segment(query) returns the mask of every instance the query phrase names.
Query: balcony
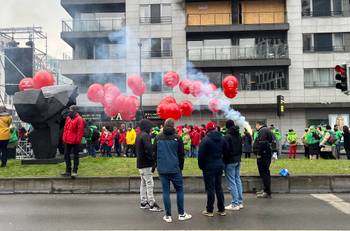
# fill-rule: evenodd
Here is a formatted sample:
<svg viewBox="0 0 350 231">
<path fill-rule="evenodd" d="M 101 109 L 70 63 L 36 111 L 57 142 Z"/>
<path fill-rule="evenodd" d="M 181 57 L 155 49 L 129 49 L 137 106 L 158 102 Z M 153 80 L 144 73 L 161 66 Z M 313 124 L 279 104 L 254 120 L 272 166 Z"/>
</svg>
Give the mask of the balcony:
<svg viewBox="0 0 350 231">
<path fill-rule="evenodd" d="M 139 23 L 142 24 L 171 24 L 172 22 L 172 17 L 170 16 L 163 16 L 161 17 L 140 17 L 139 19 Z"/>
<path fill-rule="evenodd" d="M 91 74 L 117 73 L 126 73 L 126 59 L 84 59 L 80 60 L 61 60 L 61 73 L 66 76 L 70 78 L 77 76 Z"/>
<path fill-rule="evenodd" d="M 125 18 L 118 18 L 114 19 L 92 20 L 63 20 L 62 23 L 62 32 L 97 32 L 116 31 L 121 30 L 125 25 Z"/>
<path fill-rule="evenodd" d="M 61 4 L 64 9 L 69 13 L 71 17 L 75 17 L 77 12 L 89 13 L 104 12 L 125 12 L 125 0 L 61 0 Z"/>
<path fill-rule="evenodd" d="M 306 53 L 324 52 L 344 52 L 349 50 L 349 47 L 341 46 L 327 46 L 323 47 L 317 46 L 308 46 L 303 48 L 303 52 Z"/>
<path fill-rule="evenodd" d="M 302 12 L 302 16 L 305 17 L 340 17 L 349 16 L 349 12 L 343 11 L 315 11 L 305 10 L 303 11 Z"/>
<path fill-rule="evenodd" d="M 240 46 L 220 47 L 210 47 L 192 48 L 188 49 L 188 60 L 193 62 L 197 67 L 214 66 L 255 66 L 259 65 L 266 66 L 280 65 L 282 66 L 286 65 L 290 65 L 290 60 L 288 57 L 288 46 L 285 44 L 279 44 L 281 45 L 244 47 Z"/>
</svg>

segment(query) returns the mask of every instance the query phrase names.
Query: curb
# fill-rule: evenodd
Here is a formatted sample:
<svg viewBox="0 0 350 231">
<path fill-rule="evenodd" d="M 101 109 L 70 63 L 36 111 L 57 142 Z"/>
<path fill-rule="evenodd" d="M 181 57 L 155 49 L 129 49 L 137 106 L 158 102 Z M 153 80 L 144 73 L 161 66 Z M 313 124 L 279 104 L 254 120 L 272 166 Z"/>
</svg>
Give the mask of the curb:
<svg viewBox="0 0 350 231">
<path fill-rule="evenodd" d="M 81 177 L 74 179 L 70 179 L 55 177 L 45 178 L 0 178 L 0 194 L 81 194 L 116 193 L 139 193 L 139 177 Z M 272 176 L 272 189 L 273 193 L 350 193 L 350 175 L 311 175 L 307 176 L 294 176 L 288 177 Z M 184 177 L 184 189 L 186 193 L 205 193 L 203 178 L 197 175 L 192 177 Z M 261 179 L 257 176 L 242 176 L 242 180 L 243 188 L 245 193 L 254 193 L 262 188 Z M 154 176 L 154 192 L 158 193 L 162 192 L 159 178 Z M 223 182 L 224 191 L 228 192 L 225 178 Z"/>
</svg>

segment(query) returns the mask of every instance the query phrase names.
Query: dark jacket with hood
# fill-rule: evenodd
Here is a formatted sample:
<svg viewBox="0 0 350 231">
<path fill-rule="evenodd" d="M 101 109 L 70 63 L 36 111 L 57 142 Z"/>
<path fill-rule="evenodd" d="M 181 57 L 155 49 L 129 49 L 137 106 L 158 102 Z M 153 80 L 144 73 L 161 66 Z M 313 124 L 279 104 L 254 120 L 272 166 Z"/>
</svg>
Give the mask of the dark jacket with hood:
<svg viewBox="0 0 350 231">
<path fill-rule="evenodd" d="M 139 169 L 146 168 L 154 167 L 153 152 L 150 133 L 151 132 L 152 124 L 149 120 L 142 120 L 141 119 L 140 124 L 141 133 L 137 136 L 136 141 L 136 146 L 137 164 L 137 168 Z"/>
<path fill-rule="evenodd" d="M 228 132 L 225 136 L 224 138 L 227 143 L 227 150 L 224 154 L 224 162 L 226 165 L 229 164 L 237 163 L 241 162 L 242 148 L 242 140 L 240 136 L 239 129 L 240 128 L 236 126 L 232 126 L 234 127 L 229 128 Z"/>
<path fill-rule="evenodd" d="M 181 137 L 176 133 L 175 128 L 164 127 L 163 132 L 161 133 L 155 138 L 154 145 L 155 158 L 158 171 L 159 174 L 170 174 L 179 173 L 183 170 L 184 164 L 184 147 L 183 142 Z"/>
<path fill-rule="evenodd" d="M 271 130 L 265 126 L 262 126 L 258 131 L 258 135 L 254 143 L 254 144 L 253 148 L 258 157 L 263 157 L 270 158 L 271 152 L 271 143 L 273 142 L 274 138 L 274 136 Z"/>
<path fill-rule="evenodd" d="M 213 131 L 208 132 L 207 135 L 202 141 L 199 147 L 199 151 L 198 162 L 199 168 L 203 171 L 208 171 L 206 172 L 215 171 L 222 171 L 224 166 L 223 158 L 223 154 L 227 151 L 227 147 L 226 143 L 221 133 L 213 130 Z"/>
</svg>

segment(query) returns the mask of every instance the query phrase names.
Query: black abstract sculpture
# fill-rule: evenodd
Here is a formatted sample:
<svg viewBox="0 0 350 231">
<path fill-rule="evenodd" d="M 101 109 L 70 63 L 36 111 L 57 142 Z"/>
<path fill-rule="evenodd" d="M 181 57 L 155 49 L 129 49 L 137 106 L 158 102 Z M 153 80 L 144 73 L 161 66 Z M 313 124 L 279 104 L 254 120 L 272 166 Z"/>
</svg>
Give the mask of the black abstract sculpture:
<svg viewBox="0 0 350 231">
<path fill-rule="evenodd" d="M 40 90 L 30 90 L 18 92 L 14 95 L 14 105 L 20 119 L 25 122 L 29 123 L 33 126 L 34 130 L 31 132 L 30 137 L 34 153 L 35 159 L 51 159 L 56 157 L 57 149 L 60 138 L 60 124 L 63 110 L 76 103 L 76 99 L 78 95 L 78 90 L 77 86 L 69 85 L 59 85 L 55 86 L 45 87 Z"/>
</svg>

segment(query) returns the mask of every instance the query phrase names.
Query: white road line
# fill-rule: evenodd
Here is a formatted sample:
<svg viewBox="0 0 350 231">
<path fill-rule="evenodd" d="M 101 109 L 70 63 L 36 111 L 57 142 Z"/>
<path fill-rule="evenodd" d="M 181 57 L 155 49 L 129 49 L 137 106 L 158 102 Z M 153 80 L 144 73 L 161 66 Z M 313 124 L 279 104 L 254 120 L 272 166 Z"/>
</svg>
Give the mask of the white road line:
<svg viewBox="0 0 350 231">
<path fill-rule="evenodd" d="M 350 203 L 346 202 L 340 198 L 333 194 L 311 194 L 314 198 L 327 202 L 335 208 L 344 213 L 350 215 Z"/>
<path fill-rule="evenodd" d="M 151 231 L 149 230 L 63 230 L 66 231 Z M 233 230 L 236 231 L 321 231 L 319 230 Z M 229 231 L 227 230 L 170 230 L 173 231 Z M 168 230 L 157 230 L 153 229 L 152 231 L 170 231 Z M 335 231 L 333 230 L 321 230 L 324 231 Z M 350 231 L 348 230 L 342 230 L 345 231 Z M 343 231 L 341 230 L 336 230 L 339 231 Z"/>
</svg>

